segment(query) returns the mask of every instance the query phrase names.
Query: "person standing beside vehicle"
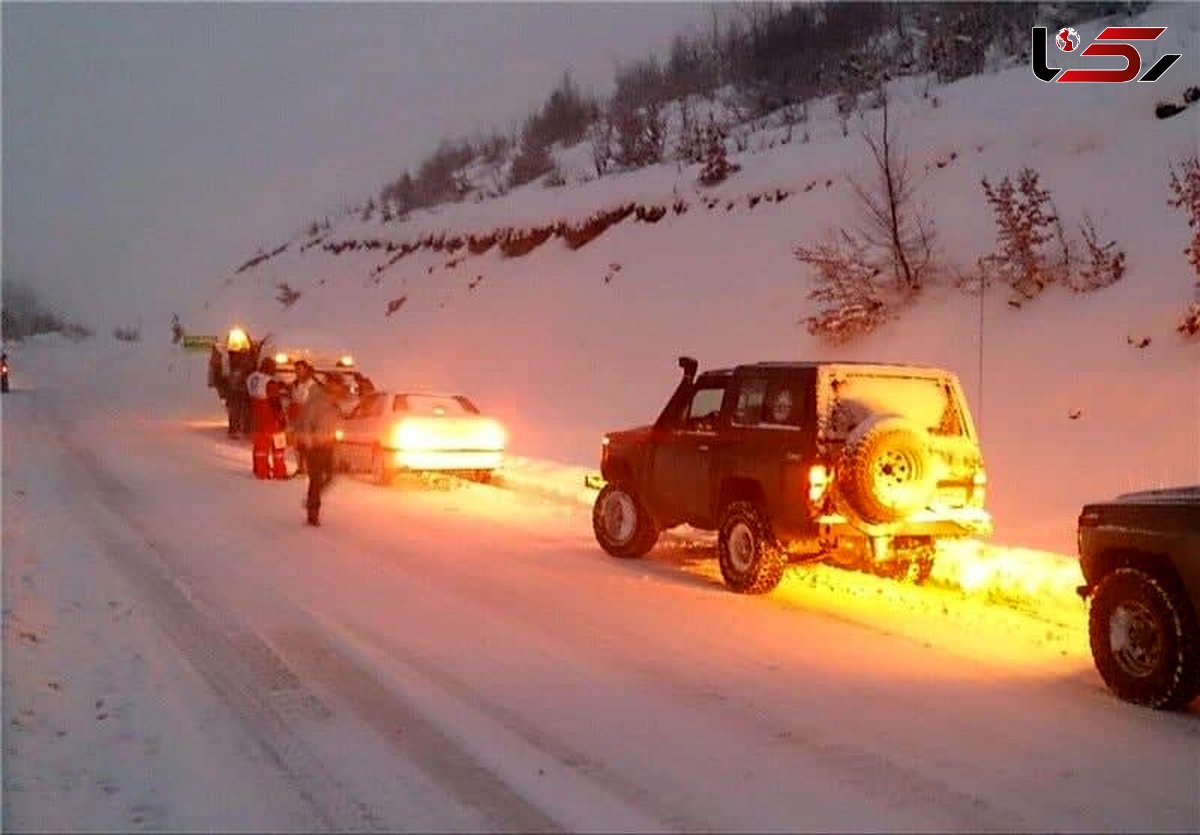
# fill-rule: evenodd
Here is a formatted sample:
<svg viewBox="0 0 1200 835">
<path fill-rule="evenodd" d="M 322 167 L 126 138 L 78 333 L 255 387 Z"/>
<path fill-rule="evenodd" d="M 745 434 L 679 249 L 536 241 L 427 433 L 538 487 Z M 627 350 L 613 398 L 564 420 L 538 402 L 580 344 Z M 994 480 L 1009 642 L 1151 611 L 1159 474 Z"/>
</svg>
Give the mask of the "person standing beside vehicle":
<svg viewBox="0 0 1200 835">
<path fill-rule="evenodd" d="M 329 375 L 323 383 L 318 382 L 310 389 L 306 400 L 301 410 L 296 430 L 297 441 L 305 446 L 309 481 L 305 505 L 308 525 L 318 526 L 322 494 L 333 479 L 333 467 L 334 445 L 342 425 L 343 414 L 337 403 L 347 395 L 346 387 L 337 375 Z"/>
<path fill-rule="evenodd" d="M 225 359 L 228 369 L 225 379 L 226 403 L 229 418 L 228 427 L 229 437 L 234 438 L 251 432 L 247 386 L 248 377 L 254 372 L 254 355 L 249 348 L 227 350 Z"/>
<path fill-rule="evenodd" d="M 268 357 L 261 360 L 259 370 L 248 376 L 245 388 L 249 397 L 253 437 L 252 470 L 257 479 L 284 479 L 288 477 L 284 453 L 286 442 L 284 431 L 286 422 L 281 402 L 282 384 L 273 378 L 276 368 L 273 358 Z"/>
<path fill-rule="evenodd" d="M 294 364 L 296 378 L 290 388 L 288 399 L 287 416 L 290 439 L 296 450 L 297 466 L 294 475 L 303 475 L 307 473 L 306 445 L 295 429 L 311 391 L 316 384 L 312 367 L 306 360 L 301 359 Z"/>
</svg>

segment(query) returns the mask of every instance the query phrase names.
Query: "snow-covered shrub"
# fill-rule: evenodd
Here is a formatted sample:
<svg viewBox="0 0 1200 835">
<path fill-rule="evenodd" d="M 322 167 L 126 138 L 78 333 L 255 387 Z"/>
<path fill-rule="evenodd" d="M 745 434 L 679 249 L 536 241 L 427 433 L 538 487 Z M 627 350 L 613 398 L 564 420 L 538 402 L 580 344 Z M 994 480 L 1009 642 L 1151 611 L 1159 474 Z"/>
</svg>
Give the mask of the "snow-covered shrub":
<svg viewBox="0 0 1200 835">
<path fill-rule="evenodd" d="M 714 185 L 723 181 L 740 169 L 739 165 L 728 161 L 725 145 L 726 136 L 725 132 L 712 118 L 705 129 L 703 139 L 703 166 L 698 179 L 702 185 Z"/>
<path fill-rule="evenodd" d="M 615 127 L 611 119 L 603 116 L 591 125 L 588 131 L 588 140 L 590 147 L 590 155 L 597 178 L 605 175 L 615 160 Z"/>
<path fill-rule="evenodd" d="M 522 139 L 520 150 L 517 156 L 513 159 L 509 175 L 509 185 L 516 187 L 533 181 L 551 172 L 554 168 L 554 162 L 548 147 L 527 136 Z"/>
<path fill-rule="evenodd" d="M 407 295 L 404 295 L 391 300 L 387 303 L 386 308 L 385 317 L 390 317 L 402 307 L 407 301 Z"/>
<path fill-rule="evenodd" d="M 66 322 L 63 326 L 61 334 L 72 342 L 81 342 L 92 337 L 94 333 L 89 327 L 75 322 Z"/>
<path fill-rule="evenodd" d="M 558 165 L 552 162 L 551 169 L 543 180 L 543 184 L 548 187 L 555 188 L 565 186 L 567 182 L 565 177 Z"/>
<path fill-rule="evenodd" d="M 1181 324 L 1177 327 L 1177 331 L 1186 337 L 1195 337 L 1200 335 L 1200 302 L 1192 302 Z"/>
<path fill-rule="evenodd" d="M 293 288 L 286 282 L 278 282 L 276 285 L 278 291 L 276 299 L 285 309 L 291 307 L 300 298 L 301 293 Z"/>
<path fill-rule="evenodd" d="M 986 198 L 993 209 L 997 232 L 997 251 L 979 259 L 979 269 L 998 278 L 1015 290 L 1018 301 L 1033 299 L 1059 278 L 1061 266 L 1054 263 L 1047 245 L 1056 238 L 1063 241 L 1057 216 L 1053 209 L 1049 192 L 1041 186 L 1039 173 L 1027 167 L 1019 173 L 1016 183 L 1006 175 L 995 187 L 984 177 L 982 185 Z"/>
<path fill-rule="evenodd" d="M 624 167 L 634 169 L 660 163 L 664 157 L 666 130 L 660 106 L 655 103 L 634 109 L 615 109 L 612 115 L 612 123 L 614 128 L 617 148 L 616 160 Z"/>
<path fill-rule="evenodd" d="M 883 270 L 871 263 L 864 244 L 843 229 L 838 237 L 831 237 L 813 247 L 799 245 L 794 250 L 795 258 L 814 269 L 814 287 L 808 297 L 824 305 L 819 312 L 803 320 L 810 333 L 836 343 L 843 343 L 859 335 L 868 333 L 887 319 L 887 305 L 878 280 Z"/>
<path fill-rule="evenodd" d="M 1178 170 L 1172 168 L 1170 175 L 1170 187 L 1172 195 L 1168 202 L 1173 207 L 1181 209 L 1187 217 L 1188 226 L 1191 230 L 1191 239 L 1188 245 L 1183 251 L 1200 282 L 1200 158 L 1194 155 L 1183 161 Z"/>
<path fill-rule="evenodd" d="M 1080 230 L 1087 253 L 1087 260 L 1076 266 L 1078 271 L 1067 276 L 1068 285 L 1076 292 L 1087 292 L 1109 286 L 1124 277 L 1126 266 L 1126 252 L 1119 247 L 1114 239 L 1102 244 L 1090 215 L 1085 214 Z"/>
<path fill-rule="evenodd" d="M 50 308 L 37 291 L 24 283 L 4 278 L 0 311 L 0 335 L 5 340 L 19 340 L 40 334 L 59 333 L 74 341 L 79 341 L 92 335 L 91 331 L 85 327 L 72 322 Z"/>
<path fill-rule="evenodd" d="M 547 241 L 554 233 L 555 225 L 545 225 L 520 230 L 510 229 L 504 234 L 500 236 L 498 241 L 500 250 L 505 257 L 521 257 L 533 251 Z"/>
</svg>

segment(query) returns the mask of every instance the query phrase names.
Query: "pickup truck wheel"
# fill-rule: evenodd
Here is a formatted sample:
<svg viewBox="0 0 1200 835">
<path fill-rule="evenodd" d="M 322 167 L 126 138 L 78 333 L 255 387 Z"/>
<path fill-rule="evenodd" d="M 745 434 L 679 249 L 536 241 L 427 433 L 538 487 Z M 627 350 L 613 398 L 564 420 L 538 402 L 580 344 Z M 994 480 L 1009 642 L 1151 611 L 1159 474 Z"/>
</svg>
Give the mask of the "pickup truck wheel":
<svg viewBox="0 0 1200 835">
<path fill-rule="evenodd" d="M 758 594 L 769 592 L 779 584 L 787 564 L 787 557 L 775 538 L 767 518 L 758 505 L 749 501 L 732 501 L 722 514 L 718 538 L 718 556 L 722 577 L 730 588 L 741 593 Z"/>
<path fill-rule="evenodd" d="M 842 495 L 854 513 L 867 523 L 884 524 L 899 521 L 926 506 L 935 487 L 927 434 L 911 421 L 895 416 L 882 415 L 872 418 L 860 425 L 848 437 L 841 460 L 839 482 Z"/>
<path fill-rule="evenodd" d="M 1197 644 L 1196 616 L 1178 584 L 1135 568 L 1123 567 L 1109 573 L 1100 580 L 1092 597 L 1089 616 L 1089 639 L 1096 667 L 1109 689 L 1123 700 L 1153 708 L 1178 708 L 1187 704 L 1200 693 L 1200 648 Z"/>
<path fill-rule="evenodd" d="M 610 482 L 601 490 L 594 503 L 592 516 L 594 534 L 599 544 L 610 555 L 621 558 L 639 558 L 649 552 L 657 542 L 659 534 L 656 524 L 631 488 L 619 482 Z"/>
</svg>

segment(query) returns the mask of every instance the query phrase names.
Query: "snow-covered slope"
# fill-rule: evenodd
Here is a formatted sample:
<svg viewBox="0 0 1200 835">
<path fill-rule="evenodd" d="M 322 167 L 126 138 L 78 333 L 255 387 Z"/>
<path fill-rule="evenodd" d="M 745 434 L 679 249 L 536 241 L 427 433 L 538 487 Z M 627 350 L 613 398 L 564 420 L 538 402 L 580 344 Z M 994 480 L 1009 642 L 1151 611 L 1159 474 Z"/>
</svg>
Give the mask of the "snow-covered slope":
<svg viewBox="0 0 1200 835">
<path fill-rule="evenodd" d="M 902 141 L 923 184 L 949 262 L 965 270 L 994 246 L 992 219 L 979 184 L 1031 166 L 1040 173 L 1071 233 L 1086 212 L 1128 251 L 1128 276 L 1116 286 L 1082 297 L 1057 288 L 1018 311 L 999 287 L 985 297 L 981 331 L 978 299 L 950 288 L 930 288 L 921 304 L 878 332 L 847 347 L 833 348 L 810 337 L 797 321 L 814 312 L 809 275 L 791 250 L 856 219 L 846 175 L 869 176 L 867 149 L 854 130 L 844 139 L 827 101 L 814 108 L 809 141 L 767 147 L 777 131 L 752 134 L 738 174 L 712 190 L 696 186 L 697 167 L 668 164 L 556 189 L 531 184 L 499 199 L 445 206 L 384 225 L 349 214 L 316 240 L 301 234 L 276 256 L 202 286 L 183 323 L 192 330 L 217 332 L 238 320 L 258 333 L 331 332 L 352 348 L 379 382 L 461 388 L 508 421 L 515 451 L 575 464 L 594 463 L 601 432 L 653 416 L 675 381 L 674 357 L 689 352 L 707 366 L 759 360 L 834 357 L 930 363 L 953 368 L 963 380 L 981 425 L 999 541 L 1071 551 L 1073 519 L 1082 500 L 1138 487 L 1200 480 L 1200 351 L 1173 332 L 1192 296 L 1193 277 L 1181 252 L 1188 234 L 1184 217 L 1167 205 L 1169 166 L 1200 146 L 1200 107 L 1160 121 L 1153 106 L 1196 80 L 1200 7 L 1180 4 L 1152 7 L 1141 20 L 1171 27 L 1154 51 L 1182 51 L 1185 59 L 1154 85 L 1060 85 L 1039 83 L 1025 65 L 934 89 L 928 100 L 908 81 L 895 92 Z M 571 224 L 631 202 L 668 209 L 657 223 L 630 216 L 577 250 L 556 236 L 522 257 L 431 248 L 433 238 L 464 239 L 506 229 Z M 286 309 L 274 299 L 281 281 L 302 294 Z M 359 243 L 335 255 L 323 245 Z M 402 246 L 427 244 L 396 260 Z M 1080 33 L 1092 38 L 1099 22 Z"/>
</svg>

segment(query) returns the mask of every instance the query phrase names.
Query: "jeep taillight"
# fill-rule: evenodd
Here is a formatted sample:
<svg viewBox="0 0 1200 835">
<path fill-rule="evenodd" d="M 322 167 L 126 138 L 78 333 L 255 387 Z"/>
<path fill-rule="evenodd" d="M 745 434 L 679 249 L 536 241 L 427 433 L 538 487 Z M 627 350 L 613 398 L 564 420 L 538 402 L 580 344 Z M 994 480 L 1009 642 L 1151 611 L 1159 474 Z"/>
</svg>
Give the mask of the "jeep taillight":
<svg viewBox="0 0 1200 835">
<path fill-rule="evenodd" d="M 810 502 L 816 504 L 820 502 L 824 496 L 832 479 L 832 472 L 823 464 L 814 464 L 809 468 L 808 479 L 809 489 L 808 493 Z"/>
<path fill-rule="evenodd" d="M 986 492 L 987 476 L 985 470 L 979 469 L 973 473 L 972 480 L 971 503 L 977 507 L 982 507 L 985 501 Z"/>
</svg>

